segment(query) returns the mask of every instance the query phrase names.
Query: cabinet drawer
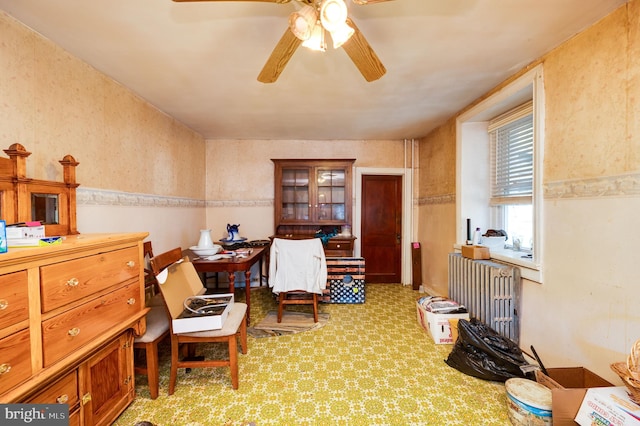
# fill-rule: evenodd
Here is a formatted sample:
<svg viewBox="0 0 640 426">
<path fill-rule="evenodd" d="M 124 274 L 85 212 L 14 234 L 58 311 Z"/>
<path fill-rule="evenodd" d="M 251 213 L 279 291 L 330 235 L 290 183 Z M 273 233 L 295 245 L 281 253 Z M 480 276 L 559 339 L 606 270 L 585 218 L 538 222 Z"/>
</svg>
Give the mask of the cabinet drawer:
<svg viewBox="0 0 640 426">
<path fill-rule="evenodd" d="M 51 404 L 57 403 L 62 404 L 69 404 L 70 412 L 78 402 L 78 386 L 77 371 L 74 370 L 48 388 L 38 394 L 29 400 L 28 403 Z"/>
<path fill-rule="evenodd" d="M 23 330 L 0 340 L 0 393 L 3 393 L 16 385 L 28 379 L 32 375 L 31 362 L 30 335 L 29 330 Z"/>
<path fill-rule="evenodd" d="M 353 256 L 353 240 L 349 239 L 339 239 L 333 238 L 328 240 L 328 241 L 324 248 L 326 257 L 349 257 Z"/>
<path fill-rule="evenodd" d="M 353 252 L 350 250 L 325 250 L 325 256 L 328 257 L 349 257 L 353 256 Z"/>
<path fill-rule="evenodd" d="M 28 319 L 28 304 L 27 281 L 27 271 L 20 271 L 13 273 L 7 274 L 0 276 L 0 328 L 4 328 L 21 321 Z"/>
<path fill-rule="evenodd" d="M 326 245 L 325 249 L 335 251 L 335 250 L 340 251 L 349 251 L 353 250 L 353 242 L 349 240 L 341 240 L 329 239 Z"/>
<path fill-rule="evenodd" d="M 140 300 L 140 284 L 136 282 L 120 288 L 110 293 L 86 303 L 43 322 L 42 325 L 44 366 L 47 367 L 99 336 L 110 333 L 109 329 L 116 324 L 130 317 L 143 308 L 144 300 Z"/>
<path fill-rule="evenodd" d="M 73 260 L 56 264 L 41 267 L 41 294 L 42 312 L 44 313 L 97 292 L 116 284 L 138 276 L 140 271 L 138 247 L 132 247 Z"/>
</svg>

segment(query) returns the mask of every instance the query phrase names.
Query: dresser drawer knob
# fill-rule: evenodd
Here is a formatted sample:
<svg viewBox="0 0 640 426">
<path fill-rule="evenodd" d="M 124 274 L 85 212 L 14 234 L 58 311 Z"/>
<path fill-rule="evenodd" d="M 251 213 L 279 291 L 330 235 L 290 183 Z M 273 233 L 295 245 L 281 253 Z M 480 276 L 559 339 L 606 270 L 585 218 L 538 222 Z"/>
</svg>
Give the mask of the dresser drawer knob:
<svg viewBox="0 0 640 426">
<path fill-rule="evenodd" d="M 126 264 L 127 267 L 132 268 L 136 265 L 135 261 L 128 261 Z"/>
<path fill-rule="evenodd" d="M 0 310 L 4 310 L 9 306 L 9 302 L 5 299 L 0 299 Z"/>
<path fill-rule="evenodd" d="M 80 329 L 76 327 L 74 327 L 68 331 L 68 335 L 72 337 L 75 337 L 79 335 L 80 331 Z"/>
<path fill-rule="evenodd" d="M 4 364 L 0 364 L 0 375 L 3 375 L 7 373 L 11 370 L 11 365 L 7 363 L 2 363 Z"/>
<path fill-rule="evenodd" d="M 64 404 L 68 402 L 69 400 L 69 396 L 66 394 L 64 394 L 56 398 L 56 402 L 60 404 Z"/>
<path fill-rule="evenodd" d="M 342 246 L 339 244 L 337 244 L 336 247 L 339 248 Z"/>
<path fill-rule="evenodd" d="M 67 285 L 70 287 L 77 287 L 79 284 L 79 280 L 76 278 L 72 278 L 68 280 L 66 284 Z"/>
<path fill-rule="evenodd" d="M 132 305 L 134 305 L 136 303 L 136 299 L 134 298 L 130 298 L 127 300 L 127 304 Z"/>
</svg>

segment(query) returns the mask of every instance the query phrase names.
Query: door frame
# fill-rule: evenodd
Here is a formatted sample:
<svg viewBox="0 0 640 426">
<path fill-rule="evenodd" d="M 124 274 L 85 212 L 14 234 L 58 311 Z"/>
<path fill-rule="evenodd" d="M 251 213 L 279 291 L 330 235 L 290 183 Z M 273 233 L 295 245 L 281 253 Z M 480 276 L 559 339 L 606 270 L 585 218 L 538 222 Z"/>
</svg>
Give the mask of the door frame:
<svg viewBox="0 0 640 426">
<path fill-rule="evenodd" d="M 353 217 L 353 232 L 356 237 L 362 236 L 361 224 L 361 219 L 362 207 L 361 203 L 362 195 L 362 175 L 391 175 L 402 176 L 402 207 L 403 211 L 402 218 L 402 235 L 401 258 L 401 278 L 402 284 L 406 285 L 411 284 L 412 280 L 410 249 L 413 234 L 412 177 L 411 169 L 399 168 L 378 168 L 356 167 L 354 175 L 354 200 L 353 204 L 355 211 Z M 361 238 L 356 238 L 354 248 L 354 254 L 357 258 L 361 256 Z"/>
</svg>

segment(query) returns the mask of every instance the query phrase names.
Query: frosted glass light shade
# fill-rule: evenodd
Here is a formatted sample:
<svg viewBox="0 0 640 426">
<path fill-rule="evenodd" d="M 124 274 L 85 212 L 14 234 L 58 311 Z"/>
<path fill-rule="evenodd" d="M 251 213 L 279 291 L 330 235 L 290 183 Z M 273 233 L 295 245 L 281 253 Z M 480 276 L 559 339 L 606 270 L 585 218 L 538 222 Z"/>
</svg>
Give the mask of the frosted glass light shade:
<svg viewBox="0 0 640 426">
<path fill-rule="evenodd" d="M 346 23 L 347 15 L 348 14 L 347 7 L 343 0 L 324 0 L 320 8 L 320 19 L 323 26 L 327 31 L 332 32 L 338 29 L 342 25 Z"/>
<path fill-rule="evenodd" d="M 355 30 L 347 24 L 345 23 L 337 29 L 331 32 L 331 36 L 333 43 L 333 47 L 336 49 L 340 47 L 347 41 L 351 38 L 355 32 Z"/>
<path fill-rule="evenodd" d="M 323 27 L 318 23 L 314 28 L 310 37 L 302 43 L 303 46 L 316 51 L 326 51 L 326 46 Z"/>
<path fill-rule="evenodd" d="M 316 11 L 312 6 L 304 5 L 300 11 L 292 13 L 289 18 L 289 28 L 296 37 L 304 41 L 309 39 L 312 35 L 315 25 L 316 27 L 317 17 Z"/>
</svg>

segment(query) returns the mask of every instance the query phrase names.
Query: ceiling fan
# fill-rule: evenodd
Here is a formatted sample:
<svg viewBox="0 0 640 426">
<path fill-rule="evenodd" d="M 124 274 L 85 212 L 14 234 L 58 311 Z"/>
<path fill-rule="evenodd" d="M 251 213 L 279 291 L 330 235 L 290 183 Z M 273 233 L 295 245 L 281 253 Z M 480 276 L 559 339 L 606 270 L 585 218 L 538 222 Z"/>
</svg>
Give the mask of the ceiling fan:
<svg viewBox="0 0 640 426">
<path fill-rule="evenodd" d="M 325 34 L 330 33 L 334 48 L 342 47 L 366 80 L 370 82 L 379 79 L 386 73 L 386 69 L 361 32 L 352 20 L 348 16 L 345 0 L 295 0 L 301 4 L 301 9 L 291 14 L 289 18 L 289 25 L 284 34 L 273 50 L 257 79 L 263 83 L 272 83 L 276 81 L 300 44 L 313 50 L 325 51 L 326 47 Z M 176 2 L 216 1 L 256 1 L 283 4 L 288 3 L 292 0 L 172 0 Z M 362 5 L 385 2 L 390 0 L 352 0 L 357 4 Z"/>
</svg>

